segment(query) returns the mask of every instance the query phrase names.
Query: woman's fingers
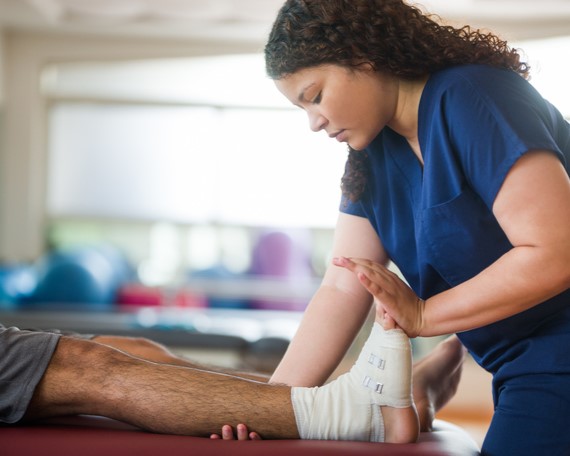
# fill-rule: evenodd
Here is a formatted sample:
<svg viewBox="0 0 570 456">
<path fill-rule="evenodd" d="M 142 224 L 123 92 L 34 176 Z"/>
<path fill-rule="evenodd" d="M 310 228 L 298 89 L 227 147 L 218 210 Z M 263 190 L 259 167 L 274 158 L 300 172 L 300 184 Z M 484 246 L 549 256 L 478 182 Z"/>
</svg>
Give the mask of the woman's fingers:
<svg viewBox="0 0 570 456">
<path fill-rule="evenodd" d="M 389 282 L 399 278 L 392 272 L 382 265 L 373 261 L 359 258 L 352 258 L 340 257 L 333 260 L 334 264 L 345 268 L 357 274 L 362 272 L 372 280 L 375 278 Z"/>
<path fill-rule="evenodd" d="M 369 260 L 358 258 L 352 258 L 341 257 L 333 259 L 333 264 L 347 269 L 356 274 L 359 280 L 367 289 L 367 290 L 378 298 L 381 293 L 386 292 L 390 294 L 394 294 L 394 289 L 399 286 L 401 281 L 397 276 L 382 265 Z"/>
<path fill-rule="evenodd" d="M 227 425 L 226 425 L 222 427 L 222 438 L 225 440 L 234 440 L 235 438 L 233 430 L 231 426 Z"/>
<path fill-rule="evenodd" d="M 382 265 L 370 260 L 359 258 L 355 258 L 339 257 L 333 259 L 333 263 L 338 266 L 344 267 L 354 272 L 355 272 L 359 269 L 364 269 L 372 271 L 381 272 L 381 270 L 386 269 Z"/>
<path fill-rule="evenodd" d="M 255 432 L 250 432 L 245 424 L 238 424 L 234 434 L 234 429 L 229 425 L 224 425 L 221 431 L 221 435 L 217 434 L 211 434 L 210 439 L 214 440 L 218 439 L 229 440 L 238 440 L 262 440 L 259 434 Z"/>
<path fill-rule="evenodd" d="M 380 264 L 368 259 L 339 257 L 333 260 L 333 264 L 347 269 L 354 273 L 360 282 L 374 298 L 379 312 L 386 312 L 396 325 L 400 327 L 411 337 L 415 337 L 420 334 L 423 326 L 423 307 L 418 305 L 418 303 L 424 304 L 404 281 L 396 274 Z"/>
</svg>

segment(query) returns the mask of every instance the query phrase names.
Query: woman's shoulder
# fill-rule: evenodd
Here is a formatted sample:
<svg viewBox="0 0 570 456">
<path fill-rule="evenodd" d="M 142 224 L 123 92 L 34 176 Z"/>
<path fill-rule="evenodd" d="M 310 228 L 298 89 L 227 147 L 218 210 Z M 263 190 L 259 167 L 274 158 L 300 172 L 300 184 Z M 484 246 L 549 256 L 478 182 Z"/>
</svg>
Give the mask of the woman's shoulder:
<svg viewBox="0 0 570 456">
<path fill-rule="evenodd" d="M 510 86 L 515 85 L 526 85 L 527 81 L 518 74 L 511 70 L 486 65 L 476 64 L 460 65 L 447 68 L 431 73 L 428 83 L 430 87 L 443 89 L 467 87 L 472 88 L 494 88 L 495 90 L 500 87 L 506 85 Z"/>
<path fill-rule="evenodd" d="M 518 103 L 522 100 L 526 100 L 534 104 L 539 104 L 543 103 L 542 97 L 523 77 L 511 70 L 484 65 L 463 65 L 446 68 L 431 74 L 425 87 L 421 101 L 432 109 L 439 104 L 443 103 L 450 107 L 455 107 L 459 109 L 470 109 L 475 104 L 484 103 L 487 107 L 509 105 L 514 102 Z"/>
</svg>

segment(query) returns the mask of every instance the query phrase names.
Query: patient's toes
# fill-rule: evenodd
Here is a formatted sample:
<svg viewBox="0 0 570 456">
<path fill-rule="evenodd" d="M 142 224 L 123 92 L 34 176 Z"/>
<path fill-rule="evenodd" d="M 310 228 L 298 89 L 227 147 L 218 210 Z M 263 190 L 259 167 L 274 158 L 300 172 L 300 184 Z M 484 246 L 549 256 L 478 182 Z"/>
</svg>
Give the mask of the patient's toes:
<svg viewBox="0 0 570 456">
<path fill-rule="evenodd" d="M 384 313 L 382 323 L 381 323 L 384 329 L 385 330 L 389 330 L 394 329 L 398 326 L 397 325 L 394 319 L 386 313 Z"/>
</svg>

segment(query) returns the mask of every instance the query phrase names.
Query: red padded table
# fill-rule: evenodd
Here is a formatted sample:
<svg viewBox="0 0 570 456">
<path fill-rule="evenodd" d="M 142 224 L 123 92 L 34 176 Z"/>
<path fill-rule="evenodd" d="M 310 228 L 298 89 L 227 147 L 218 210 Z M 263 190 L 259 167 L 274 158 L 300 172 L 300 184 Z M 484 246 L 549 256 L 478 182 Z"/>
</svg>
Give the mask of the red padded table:
<svg viewBox="0 0 570 456">
<path fill-rule="evenodd" d="M 79 416 L 46 421 L 32 424 L 0 427 L 0 455 L 5 456 L 31 456 L 46 455 L 69 456 L 186 456 L 191 455 L 276 456 L 365 455 L 381 456 L 385 455 L 464 456 L 479 455 L 478 447 L 468 434 L 458 427 L 444 421 L 436 421 L 434 432 L 422 433 L 418 443 L 399 445 L 380 443 L 337 441 L 286 440 L 234 441 L 212 440 L 205 438 L 156 434 L 145 432 L 126 424 L 104 418 L 88 416 Z"/>
</svg>

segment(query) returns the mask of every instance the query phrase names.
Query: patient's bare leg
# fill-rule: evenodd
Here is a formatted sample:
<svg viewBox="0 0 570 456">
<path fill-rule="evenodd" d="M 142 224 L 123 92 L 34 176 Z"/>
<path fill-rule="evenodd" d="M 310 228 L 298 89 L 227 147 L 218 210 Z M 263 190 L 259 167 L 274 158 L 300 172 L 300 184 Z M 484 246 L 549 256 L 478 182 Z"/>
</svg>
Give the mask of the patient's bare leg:
<svg viewBox="0 0 570 456">
<path fill-rule="evenodd" d="M 183 367 L 146 361 L 105 345 L 90 341 L 62 337 L 45 374 L 37 388 L 26 415 L 26 419 L 33 419 L 76 414 L 89 414 L 105 416 L 123 421 L 153 432 L 202 436 L 208 436 L 229 421 L 249 423 L 267 438 L 299 438 L 290 401 L 290 388 L 237 378 L 232 376 Z"/>
<path fill-rule="evenodd" d="M 378 417 L 388 422 L 392 423 L 386 430 L 382 429 L 382 436 L 377 436 L 372 440 L 389 441 L 395 442 L 415 440 L 417 432 L 417 417 L 408 393 L 406 407 L 395 408 L 384 406 L 377 411 L 383 413 Z M 177 358 L 163 346 L 144 339 L 133 339 L 103 336 L 94 340 L 122 349 L 124 351 L 140 357 L 166 363 L 187 366 L 198 367 L 185 360 Z M 233 433 L 225 425 L 222 429 L 222 434 L 230 436 L 225 438 L 233 438 Z M 259 432 L 251 422 L 247 422 L 249 429 L 254 429 Z M 397 378 L 398 383 L 406 385 L 405 379 Z M 358 430 L 365 434 L 370 432 L 370 429 Z M 388 327 L 395 328 L 393 321 L 387 324 Z M 341 434 L 334 437 L 329 435 L 328 438 L 343 438 Z M 408 392 L 412 391 L 408 379 L 407 384 Z M 335 404 L 340 398 L 333 397 L 332 399 Z M 350 418 L 350 422 L 355 422 L 355 418 Z M 405 338 L 405 344 L 409 345 L 407 338 Z M 355 438 L 353 434 L 345 437 Z M 325 438 L 327 435 L 322 435 L 318 438 Z M 409 377 L 409 371 L 405 374 Z M 408 350 L 407 355 L 411 355 Z"/>
<path fill-rule="evenodd" d="M 45 375 L 36 390 L 34 398 L 28 409 L 26 419 L 75 414 L 92 414 L 106 416 L 124 421 L 154 432 L 207 436 L 219 430 L 226 422 L 247 423 L 265 438 L 300 438 L 291 401 L 291 387 L 272 385 L 194 369 L 150 362 L 128 355 L 123 352 L 95 342 L 62 337 Z M 386 416 L 384 422 L 387 431 L 393 424 L 390 417 Z M 351 438 L 351 436 L 340 434 L 337 438 Z"/>
</svg>

